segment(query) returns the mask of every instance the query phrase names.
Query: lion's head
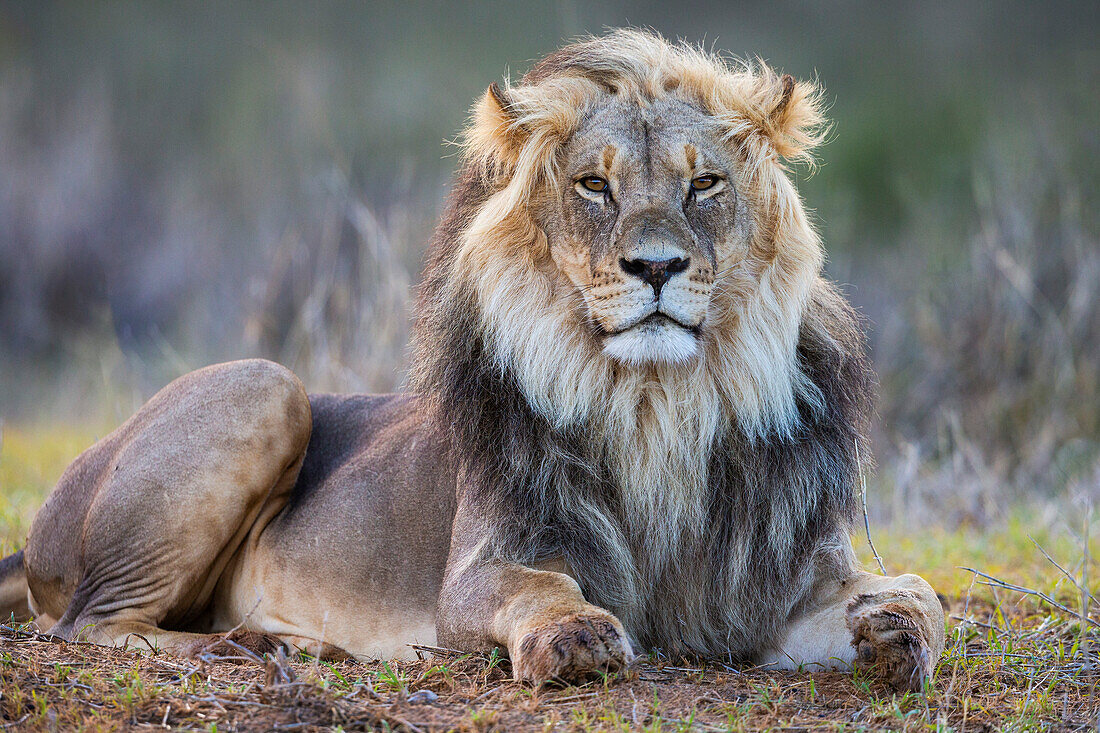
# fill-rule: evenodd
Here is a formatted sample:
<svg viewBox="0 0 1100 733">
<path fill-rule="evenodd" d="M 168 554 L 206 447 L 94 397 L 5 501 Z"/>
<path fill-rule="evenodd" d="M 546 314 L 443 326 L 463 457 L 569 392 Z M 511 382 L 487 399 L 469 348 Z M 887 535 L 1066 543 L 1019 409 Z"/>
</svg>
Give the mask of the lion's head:
<svg viewBox="0 0 1100 733">
<path fill-rule="evenodd" d="M 820 263 L 817 242 L 801 218 L 780 221 L 781 208 L 799 204 L 791 188 L 783 184 L 777 149 L 802 156 L 807 151 L 804 125 L 820 122 L 810 96 L 789 77 L 778 78 L 765 67 L 733 69 L 688 47 L 671 47 L 656 36 L 624 31 L 568 49 L 537 67 L 523 84 L 505 91 L 493 86 L 479 106 L 469 135 L 471 155 L 501 172 L 511 186 L 529 186 L 528 213 L 546 239 L 538 243 L 581 298 L 592 337 L 606 355 L 626 365 L 681 364 L 702 356 L 702 341 L 721 337 L 722 313 L 732 305 L 717 298 L 719 282 L 752 279 L 757 287 L 765 269 L 779 254 L 772 236 L 784 228 L 798 250 L 786 254 L 813 273 Z M 564 94 L 573 107 L 567 120 L 554 105 Z M 790 144 L 801 133 L 802 146 Z"/>
<path fill-rule="evenodd" d="M 817 87 L 775 73 L 764 64 L 733 64 L 688 45 L 673 45 L 653 33 L 620 31 L 570 45 L 537 64 L 518 85 L 492 86 L 476 105 L 465 139 L 468 178 L 477 178 L 477 201 L 468 189 L 446 289 L 471 289 L 494 360 L 516 374 L 532 402 L 555 424 L 578 423 L 621 396 L 632 410 L 643 387 L 658 379 L 676 396 L 691 392 L 717 421 L 731 416 L 750 434 L 790 431 L 800 394 L 813 401 L 812 387 L 800 377 L 794 354 L 800 316 L 822 263 L 822 250 L 782 161 L 806 161 L 823 134 Z"/>
<path fill-rule="evenodd" d="M 491 86 L 476 104 L 464 139 L 465 157 L 448 210 L 430 248 L 418 305 L 413 387 L 437 407 L 467 473 L 460 490 L 489 518 L 496 551 L 524 562 L 565 554 L 587 594 L 662 646 L 698 649 L 746 646 L 763 638 L 804 591 L 810 565 L 842 557 L 871 385 L 858 327 L 845 303 L 821 277 L 823 251 L 785 167 L 788 161 L 807 162 L 824 133 L 819 89 L 756 63 L 737 63 L 642 31 L 617 31 L 570 45 L 540 62 L 516 85 Z M 773 596 L 781 575 L 790 595 Z"/>
</svg>

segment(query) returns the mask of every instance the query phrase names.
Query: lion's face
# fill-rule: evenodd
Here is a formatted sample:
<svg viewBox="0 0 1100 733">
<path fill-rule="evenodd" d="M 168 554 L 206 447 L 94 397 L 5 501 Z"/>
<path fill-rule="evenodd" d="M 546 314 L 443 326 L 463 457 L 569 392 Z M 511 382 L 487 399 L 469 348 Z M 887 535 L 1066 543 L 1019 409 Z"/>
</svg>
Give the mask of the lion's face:
<svg viewBox="0 0 1100 733">
<path fill-rule="evenodd" d="M 565 147 L 555 200 L 546 202 L 540 223 L 547 236 L 553 261 L 582 297 L 586 318 L 606 354 L 626 364 L 677 363 L 694 359 L 708 325 L 708 311 L 719 275 L 746 245 L 737 225 L 738 196 L 733 183 L 736 160 L 723 143 L 722 131 L 712 118 L 682 100 L 670 96 L 643 107 L 632 100 L 613 98 L 592 112 Z"/>
<path fill-rule="evenodd" d="M 492 85 L 478 101 L 464 135 L 465 165 L 455 206 L 441 230 L 437 266 L 421 295 L 432 337 L 453 336 L 456 323 L 469 319 L 477 326 L 458 344 L 489 356 L 497 373 L 510 375 L 532 409 L 556 426 L 594 426 L 606 440 L 625 446 L 622 472 L 647 485 L 663 486 L 662 466 L 674 466 L 669 448 L 702 466 L 717 434 L 733 423 L 746 436 L 789 435 L 801 416 L 800 405 L 818 405 L 815 388 L 802 372 L 796 349 L 805 306 L 823 263 L 823 251 L 786 166 L 791 162 L 809 162 L 825 131 L 819 88 L 759 64 L 734 62 L 645 33 L 623 32 L 575 44 L 541 61 L 518 84 Z M 426 379 L 417 379 L 420 389 L 434 388 Z"/>
</svg>

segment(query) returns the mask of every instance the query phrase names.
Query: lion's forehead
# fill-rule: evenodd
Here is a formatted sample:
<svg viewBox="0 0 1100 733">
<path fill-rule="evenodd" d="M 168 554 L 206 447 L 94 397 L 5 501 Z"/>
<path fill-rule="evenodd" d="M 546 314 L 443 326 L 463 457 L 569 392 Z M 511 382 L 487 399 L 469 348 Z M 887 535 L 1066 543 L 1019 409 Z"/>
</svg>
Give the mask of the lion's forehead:
<svg viewBox="0 0 1100 733">
<path fill-rule="evenodd" d="M 671 97 L 645 105 L 629 99 L 610 97 L 594 109 L 572 137 L 565 151 L 565 158 L 574 167 L 573 174 L 589 169 L 628 178 L 643 174 L 671 173 L 685 175 L 707 167 L 727 168 L 733 163 L 732 156 L 725 148 L 721 129 L 712 116 L 683 100 Z"/>
</svg>

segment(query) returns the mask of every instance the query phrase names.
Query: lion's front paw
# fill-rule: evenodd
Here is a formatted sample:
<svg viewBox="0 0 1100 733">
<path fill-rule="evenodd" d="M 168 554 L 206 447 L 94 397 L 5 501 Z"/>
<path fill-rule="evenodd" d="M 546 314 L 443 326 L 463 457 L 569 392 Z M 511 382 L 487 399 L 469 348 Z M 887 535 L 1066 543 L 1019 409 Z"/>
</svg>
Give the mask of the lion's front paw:
<svg viewBox="0 0 1100 733">
<path fill-rule="evenodd" d="M 590 678 L 600 671 L 613 671 L 626 665 L 632 656 L 629 643 L 614 617 L 579 613 L 567 616 L 555 622 L 537 628 L 527 633 L 521 638 L 517 649 L 510 650 L 515 677 L 538 683 L 553 679 L 578 681 Z"/>
<path fill-rule="evenodd" d="M 854 667 L 882 678 L 897 691 L 920 691 L 931 677 L 935 660 L 929 642 L 930 621 L 917 604 L 917 595 L 905 589 L 885 592 L 859 595 L 847 606 L 847 625 L 853 635 L 852 644 L 856 649 Z"/>
</svg>

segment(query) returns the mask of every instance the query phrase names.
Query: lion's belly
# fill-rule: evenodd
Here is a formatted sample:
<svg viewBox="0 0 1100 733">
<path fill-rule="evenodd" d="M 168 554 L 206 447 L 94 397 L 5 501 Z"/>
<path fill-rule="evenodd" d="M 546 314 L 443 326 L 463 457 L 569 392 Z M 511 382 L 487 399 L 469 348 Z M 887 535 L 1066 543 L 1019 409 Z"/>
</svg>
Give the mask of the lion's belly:
<svg viewBox="0 0 1100 733">
<path fill-rule="evenodd" d="M 219 591 L 217 627 L 241 623 L 276 634 L 298 636 L 330 643 L 360 658 L 392 658 L 412 655 L 411 643 L 434 644 L 436 606 L 450 544 L 450 532 L 455 510 L 455 476 L 444 442 L 430 432 L 424 412 L 414 396 L 312 396 L 314 428 L 302 471 L 288 506 L 244 548 Z"/>
</svg>

